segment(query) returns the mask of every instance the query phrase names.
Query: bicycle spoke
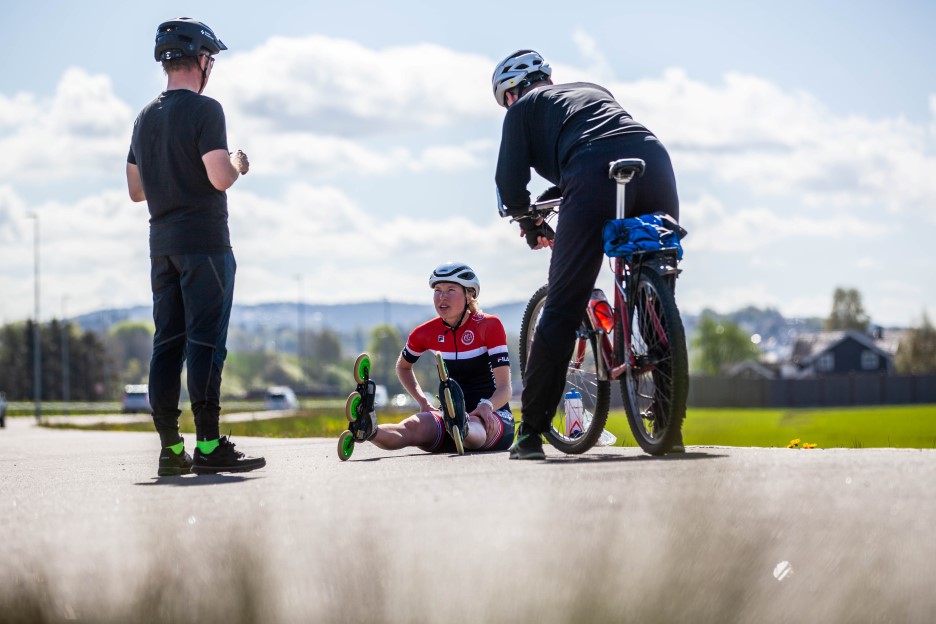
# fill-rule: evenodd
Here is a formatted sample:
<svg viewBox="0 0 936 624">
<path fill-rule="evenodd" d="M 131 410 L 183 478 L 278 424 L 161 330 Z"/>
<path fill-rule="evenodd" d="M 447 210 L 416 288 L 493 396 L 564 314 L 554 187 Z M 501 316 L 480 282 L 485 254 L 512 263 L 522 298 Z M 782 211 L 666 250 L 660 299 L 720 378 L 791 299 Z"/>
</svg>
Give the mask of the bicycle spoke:
<svg viewBox="0 0 936 624">
<path fill-rule="evenodd" d="M 676 402 L 685 400 L 686 376 L 686 358 L 682 328 L 671 292 L 661 277 L 651 271 L 641 271 L 634 294 L 629 321 L 633 367 L 628 370 L 622 382 L 625 404 L 632 429 L 642 447 L 649 452 L 656 453 L 664 451 L 667 445 L 666 438 L 672 439 L 672 432 L 680 427 L 685 408 Z M 674 345 L 683 345 L 681 349 L 674 351 Z"/>
<path fill-rule="evenodd" d="M 597 335 L 586 316 L 577 335 L 567 367 L 563 395 L 580 395 L 581 405 L 581 416 L 572 421 L 567 420 L 565 400 L 561 401 L 545 436 L 552 445 L 566 453 L 582 453 L 591 448 L 602 434 L 607 418 L 609 406 L 610 382 L 598 380 Z M 520 364 L 525 371 L 535 338 L 535 329 L 539 322 L 545 306 L 547 287 L 543 287 L 534 294 L 527 306 L 521 328 Z M 579 426 L 573 428 L 573 422 L 579 422 Z"/>
</svg>

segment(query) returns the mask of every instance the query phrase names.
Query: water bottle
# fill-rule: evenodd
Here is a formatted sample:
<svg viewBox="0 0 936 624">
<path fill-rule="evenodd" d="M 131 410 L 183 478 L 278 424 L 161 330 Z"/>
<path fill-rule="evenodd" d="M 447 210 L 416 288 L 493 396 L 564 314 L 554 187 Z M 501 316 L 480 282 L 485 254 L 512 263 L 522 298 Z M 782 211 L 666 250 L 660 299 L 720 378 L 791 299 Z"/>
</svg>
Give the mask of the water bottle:
<svg viewBox="0 0 936 624">
<path fill-rule="evenodd" d="M 584 433 L 584 426 L 582 421 L 583 411 L 582 397 L 577 389 L 573 388 L 564 395 L 564 400 L 566 423 L 566 435 L 570 438 L 576 438 Z"/>
</svg>

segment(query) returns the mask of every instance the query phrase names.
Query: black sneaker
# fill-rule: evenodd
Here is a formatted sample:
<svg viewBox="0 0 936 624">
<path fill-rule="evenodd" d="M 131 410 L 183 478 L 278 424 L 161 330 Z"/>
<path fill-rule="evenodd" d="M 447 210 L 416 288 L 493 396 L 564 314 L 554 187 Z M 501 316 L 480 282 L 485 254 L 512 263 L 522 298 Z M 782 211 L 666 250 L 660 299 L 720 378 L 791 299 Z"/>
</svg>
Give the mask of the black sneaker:
<svg viewBox="0 0 936 624">
<path fill-rule="evenodd" d="M 518 428 L 516 440 L 509 450 L 509 459 L 532 460 L 540 460 L 545 459 L 545 454 L 543 448 L 543 444 L 541 435 L 530 430 L 525 423 L 521 423 Z"/>
<path fill-rule="evenodd" d="M 191 472 L 198 474 L 214 474 L 224 472 L 246 472 L 265 467 L 265 459 L 261 457 L 248 457 L 243 453 L 235 450 L 235 444 L 230 441 L 227 436 L 222 436 L 219 441 L 219 446 L 213 451 L 207 454 L 196 448 Z"/>
<path fill-rule="evenodd" d="M 190 473 L 193 465 L 193 458 L 184 450 L 178 454 L 174 453 L 169 447 L 163 447 L 160 453 L 159 460 L 158 476 L 180 476 Z"/>
<path fill-rule="evenodd" d="M 686 451 L 681 430 L 680 430 L 673 444 L 666 454 L 682 454 L 686 452 Z"/>
</svg>

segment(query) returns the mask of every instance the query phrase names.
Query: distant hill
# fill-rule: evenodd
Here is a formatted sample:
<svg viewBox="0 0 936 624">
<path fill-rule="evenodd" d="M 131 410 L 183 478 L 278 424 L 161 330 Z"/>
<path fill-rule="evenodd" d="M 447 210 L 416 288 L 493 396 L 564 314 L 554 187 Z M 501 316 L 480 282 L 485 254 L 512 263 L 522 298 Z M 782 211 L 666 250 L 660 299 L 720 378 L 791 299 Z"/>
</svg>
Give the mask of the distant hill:
<svg viewBox="0 0 936 624">
<path fill-rule="evenodd" d="M 235 305 L 232 310 L 231 328 L 246 332 L 294 329 L 301 323 L 305 329 L 328 329 L 343 334 L 367 331 L 377 324 L 388 323 L 407 331 L 432 317 L 433 311 L 431 304 L 413 304 L 384 301 L 341 304 L 305 304 L 300 307 L 296 302 L 249 305 Z M 136 306 L 128 308 L 98 310 L 70 319 L 86 331 L 105 332 L 114 324 L 130 321 L 150 322 L 152 318 L 151 306 Z M 503 321 L 508 332 L 519 333 L 522 316 L 526 302 L 517 302 L 484 308 L 485 312 L 498 316 Z"/>
<path fill-rule="evenodd" d="M 376 324 L 387 323 L 396 326 L 404 336 L 417 325 L 433 317 L 431 303 L 413 304 L 380 300 L 369 302 L 338 304 L 305 304 L 300 308 L 296 302 L 286 302 L 251 305 L 235 305 L 232 311 L 231 335 L 234 342 L 228 347 L 237 349 L 247 335 L 260 340 L 275 340 L 285 349 L 294 348 L 295 329 L 301 324 L 305 331 L 329 329 L 339 334 L 352 350 L 360 348 L 369 332 Z M 738 323 L 748 334 L 758 334 L 761 338 L 760 346 L 763 350 L 782 353 L 791 346 L 797 334 L 821 331 L 822 318 L 788 319 L 773 308 L 762 309 L 750 306 L 728 314 L 720 314 L 705 309 L 700 316 L 683 313 L 683 322 L 690 342 L 701 316 L 711 315 L 717 319 Z M 106 332 L 113 324 L 126 321 L 151 321 L 151 306 L 136 306 L 129 308 L 100 310 L 71 319 L 87 331 Z M 508 335 L 518 337 L 526 301 L 484 307 L 485 312 L 498 316 L 504 324 Z M 291 333 L 292 340 L 282 340 Z"/>
</svg>

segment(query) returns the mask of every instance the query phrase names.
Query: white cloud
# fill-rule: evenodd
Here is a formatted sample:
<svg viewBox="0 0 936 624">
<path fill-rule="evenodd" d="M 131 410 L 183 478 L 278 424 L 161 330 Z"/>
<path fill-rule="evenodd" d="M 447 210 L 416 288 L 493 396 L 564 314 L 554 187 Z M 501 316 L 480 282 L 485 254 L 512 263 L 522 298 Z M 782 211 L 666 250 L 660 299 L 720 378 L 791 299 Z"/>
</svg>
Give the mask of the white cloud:
<svg viewBox="0 0 936 624">
<path fill-rule="evenodd" d="M 35 120 L 39 112 L 35 98 L 32 94 L 26 93 L 18 93 L 10 97 L 0 94 L 0 133 L 6 134 L 20 126 L 31 123 Z"/>
<path fill-rule="evenodd" d="M 519 239 L 518 230 L 495 216 L 485 224 L 459 217 L 418 219 L 398 214 L 384 214 L 378 219 L 360 208 L 339 189 L 301 183 L 290 186 L 282 197 L 268 200 L 245 192 L 231 197 L 231 220 L 232 240 L 240 267 L 249 267 L 249 274 L 239 274 L 237 300 L 242 303 L 290 299 L 295 291 L 297 274 L 303 276 L 303 289 L 314 301 L 329 302 L 386 298 L 418 302 L 426 298 L 428 276 L 433 267 L 446 260 L 464 260 L 473 266 L 482 278 L 485 302 L 513 301 L 531 293 L 545 277 L 549 254 L 532 254 Z M 509 266 L 512 279 L 504 279 L 504 266 Z"/>
<path fill-rule="evenodd" d="M 31 226 L 27 227 L 28 211 L 24 201 L 20 198 L 12 187 L 8 185 L 0 186 L 0 247 L 7 248 L 14 243 L 23 238 Z M 8 259 L 0 267 L 1 271 L 11 265 Z"/>
<path fill-rule="evenodd" d="M 492 60 L 427 44 L 373 50 L 350 40 L 315 36 L 300 38 L 275 37 L 251 51 L 223 56 L 207 92 L 224 103 L 234 139 L 246 139 L 256 175 L 313 172 L 322 177 L 361 169 L 377 175 L 491 167 L 497 136 L 466 144 L 462 138 L 450 144 L 419 136 L 424 128 L 461 128 L 467 120 L 494 120 L 503 113 L 477 85 L 487 85 Z M 607 83 L 626 108 L 661 136 L 673 155 L 679 173 L 702 172 L 757 195 L 790 197 L 807 206 L 901 210 L 936 223 L 936 215 L 928 208 L 936 199 L 932 132 L 897 117 L 888 119 L 837 117 L 809 93 L 784 91 L 764 78 L 729 72 L 718 85 L 692 80 L 683 70 L 671 69 L 658 78 Z M 18 156 L 0 161 L 0 179 L 21 176 L 33 181 L 78 176 L 120 176 L 134 112 L 113 93 L 110 79 L 75 67 L 63 75 L 53 97 L 42 101 L 27 93 L 0 97 L 0 150 Z M 611 71 L 594 40 L 581 29 L 573 35 L 587 64 L 585 68 L 560 66 L 556 78 L 600 78 Z M 396 143 L 371 144 L 367 138 L 392 134 Z M 439 72 L 458 78 L 440 87 Z M 936 97 L 931 104 L 936 119 Z"/>
<path fill-rule="evenodd" d="M 4 250 L 4 267 L 0 274 L 0 320 L 7 321 L 24 317 L 32 311 L 34 222 L 29 219 L 30 214 L 38 214 L 42 318 L 60 314 L 61 298 L 68 296 L 70 310 L 85 310 L 143 303 L 149 301 L 148 266 L 148 217 L 145 204 L 133 204 L 123 191 L 107 191 L 69 203 L 57 201 L 29 205 L 8 189 L 0 189 L 0 242 Z"/>
<path fill-rule="evenodd" d="M 356 169 L 382 176 L 404 170 L 415 172 L 480 168 L 495 149 L 496 137 L 445 144 L 425 142 L 418 133 L 426 128 L 457 127 L 470 120 L 495 118 L 503 113 L 484 93 L 467 85 L 486 84 L 490 63 L 486 58 L 424 44 L 375 51 L 352 41 L 315 36 L 301 39 L 273 38 L 253 51 L 223 56 L 206 92 L 224 104 L 232 146 L 241 140 L 255 164 L 254 175 L 279 175 L 311 170 L 321 177 Z M 27 93 L 0 96 L 0 151 L 17 156 L 0 160 L 0 180 L 18 177 L 25 182 L 43 183 L 51 180 L 93 176 L 120 179 L 136 112 L 114 94 L 110 78 L 74 68 L 63 74 L 53 96 L 42 101 Z M 398 145 L 369 146 L 365 138 L 395 133 Z M 440 87 L 440 76 L 451 77 L 451 85 Z"/>
<path fill-rule="evenodd" d="M 485 157 L 497 149 L 494 140 L 469 141 L 462 145 L 429 145 L 416 150 L 400 146 L 381 149 L 369 148 L 364 142 L 335 136 L 324 136 L 308 133 L 267 133 L 251 136 L 247 150 L 252 162 L 251 172 L 257 175 L 291 176 L 300 173 L 305 176 L 329 177 L 348 172 L 365 172 L 369 176 L 383 176 L 403 172 L 415 172 L 450 171 L 481 168 L 487 164 Z"/>
<path fill-rule="evenodd" d="M 9 156 L 0 160 L 0 180 L 24 177 L 29 181 L 40 182 L 71 176 L 107 176 L 115 161 L 119 163 L 126 155 L 133 115 L 129 107 L 114 95 L 110 78 L 102 75 L 93 76 L 79 68 L 72 68 L 63 75 L 53 97 L 40 101 L 30 94 L 17 94 L 12 97 L 0 96 L 0 152 Z"/>
<path fill-rule="evenodd" d="M 386 298 L 419 302 L 428 299 L 427 278 L 433 267 L 446 260 L 461 260 L 473 265 L 484 283 L 483 304 L 497 303 L 525 298 L 545 280 L 549 252 L 530 252 L 518 235 L 519 229 L 494 216 L 484 223 L 462 217 L 418 219 L 402 214 L 375 215 L 359 207 L 340 188 L 299 183 L 288 186 L 281 195 L 266 197 L 233 189 L 229 196 L 231 238 L 239 266 L 235 296 L 237 304 L 290 300 L 295 297 L 297 276 L 303 276 L 303 289 L 309 301 L 335 302 Z M 11 261 L 0 270 L 0 322 L 28 316 L 32 308 L 32 223 L 26 216 L 33 211 L 40 215 L 43 319 L 60 313 L 61 298 L 67 295 L 70 314 L 106 307 L 147 304 L 149 300 L 148 221 L 145 205 L 132 203 L 123 191 L 108 191 L 80 199 L 72 204 L 56 201 L 30 207 L 7 187 L 0 187 L 0 240 Z"/>
<path fill-rule="evenodd" d="M 613 78 L 613 71 L 610 64 L 607 59 L 600 50 L 599 46 L 595 39 L 582 29 L 576 29 L 573 33 L 572 38 L 578 49 L 579 53 L 587 63 L 587 72 L 593 76 L 592 80 L 598 82 L 602 83 Z M 553 82 L 560 82 L 558 79 Z M 560 80 L 565 83 L 565 79 Z"/>
<path fill-rule="evenodd" d="M 626 109 L 660 136 L 672 154 L 678 171 L 700 171 L 760 195 L 786 196 L 811 206 L 833 207 L 860 206 L 916 214 L 936 224 L 936 217 L 930 207 L 936 199 L 936 177 L 930 174 L 936 167 L 932 132 L 901 117 L 874 119 L 855 116 L 838 117 L 808 93 L 800 91 L 787 92 L 763 78 L 735 73 L 726 74 L 721 84 L 707 84 L 691 79 L 682 70 L 671 69 L 661 77 L 609 85 Z M 931 105 L 936 119 L 936 105 Z"/>
<path fill-rule="evenodd" d="M 892 233 L 892 228 L 885 224 L 874 224 L 845 213 L 836 214 L 831 212 L 808 216 L 795 215 L 784 216 L 766 208 L 737 206 L 728 209 L 718 198 L 709 195 L 704 195 L 694 202 L 684 202 L 680 212 L 683 224 L 690 232 L 683 244 L 687 253 L 711 252 L 732 254 L 753 252 L 781 241 L 791 239 L 818 246 L 830 240 L 882 238 Z"/>
<path fill-rule="evenodd" d="M 224 57 L 225 67 L 218 67 L 210 85 L 211 92 L 218 95 L 233 117 L 247 117 L 267 130 L 307 131 L 322 135 L 357 137 L 452 124 L 473 118 L 494 117 L 501 114 L 488 93 L 474 86 L 488 84 L 492 62 L 481 55 L 460 53 L 434 44 L 419 44 L 374 50 L 354 41 L 315 35 L 302 38 L 274 37 L 251 51 Z"/>
</svg>

